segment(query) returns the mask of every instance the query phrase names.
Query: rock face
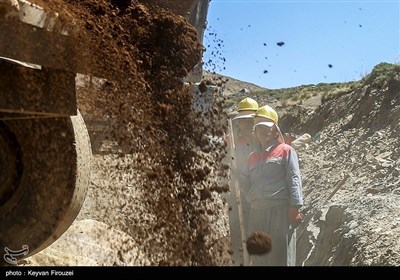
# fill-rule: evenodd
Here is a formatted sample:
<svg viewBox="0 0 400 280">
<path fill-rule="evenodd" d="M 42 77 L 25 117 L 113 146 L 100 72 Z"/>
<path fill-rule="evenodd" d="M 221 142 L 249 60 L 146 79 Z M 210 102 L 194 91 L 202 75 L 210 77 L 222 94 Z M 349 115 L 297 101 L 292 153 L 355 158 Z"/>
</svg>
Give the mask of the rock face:
<svg viewBox="0 0 400 280">
<path fill-rule="evenodd" d="M 102 222 L 87 219 L 76 221 L 68 230 L 65 235 L 49 247 L 28 259 L 27 263 L 33 266 L 121 266 L 128 265 L 132 266 L 145 265 L 149 265 L 149 261 L 145 257 L 143 253 L 139 251 L 136 241 L 129 235 Z"/>
<path fill-rule="evenodd" d="M 308 132 L 319 139 L 306 148 L 298 151 L 300 159 L 305 198 L 305 206 L 302 211 L 305 216 L 305 220 L 298 230 L 298 265 L 398 265 L 400 261 L 400 180 L 399 176 L 400 166 L 400 91 L 399 66 L 392 71 L 393 75 L 377 86 L 376 79 L 366 79 L 360 88 L 322 104 L 311 116 L 299 118 L 302 122 L 293 127 L 299 131 Z M 378 65 L 369 77 L 373 77 L 382 65 Z"/>
</svg>

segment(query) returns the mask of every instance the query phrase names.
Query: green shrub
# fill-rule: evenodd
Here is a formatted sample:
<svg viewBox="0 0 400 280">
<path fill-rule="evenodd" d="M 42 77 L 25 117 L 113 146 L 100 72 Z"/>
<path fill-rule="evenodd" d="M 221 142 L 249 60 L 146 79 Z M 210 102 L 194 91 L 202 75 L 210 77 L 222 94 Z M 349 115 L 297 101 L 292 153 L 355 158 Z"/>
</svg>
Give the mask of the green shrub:
<svg viewBox="0 0 400 280">
<path fill-rule="evenodd" d="M 374 67 L 371 73 L 364 78 L 363 83 L 364 85 L 369 84 L 373 87 L 379 89 L 384 88 L 387 83 L 390 79 L 400 80 L 400 65 L 383 62 L 379 64 Z"/>
</svg>

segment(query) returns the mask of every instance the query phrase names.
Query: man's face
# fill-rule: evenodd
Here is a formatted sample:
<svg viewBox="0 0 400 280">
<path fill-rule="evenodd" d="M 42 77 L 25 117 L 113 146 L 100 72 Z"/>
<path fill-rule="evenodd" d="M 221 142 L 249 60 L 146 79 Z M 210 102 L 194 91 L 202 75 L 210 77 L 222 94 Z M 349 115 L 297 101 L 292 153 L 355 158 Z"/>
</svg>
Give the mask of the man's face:
<svg viewBox="0 0 400 280">
<path fill-rule="evenodd" d="M 255 135 L 260 142 L 263 146 L 267 145 L 274 137 L 273 136 L 274 129 L 271 127 L 264 125 L 258 125 L 256 126 L 255 127 Z"/>
<path fill-rule="evenodd" d="M 250 135 L 252 133 L 253 125 L 253 119 L 251 118 L 244 118 L 236 120 L 237 125 L 238 125 L 240 130 L 243 134 Z"/>
</svg>

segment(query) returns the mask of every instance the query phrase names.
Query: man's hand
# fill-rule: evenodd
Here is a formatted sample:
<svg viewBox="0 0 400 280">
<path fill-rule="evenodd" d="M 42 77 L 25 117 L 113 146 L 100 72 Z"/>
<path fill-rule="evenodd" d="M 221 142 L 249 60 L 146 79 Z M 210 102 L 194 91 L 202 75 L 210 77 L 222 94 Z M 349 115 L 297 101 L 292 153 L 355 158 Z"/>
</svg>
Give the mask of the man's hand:
<svg viewBox="0 0 400 280">
<path fill-rule="evenodd" d="M 292 228 L 297 228 L 301 222 L 302 221 L 302 217 L 297 207 L 291 206 L 288 210 L 288 217 L 290 224 L 294 227 Z"/>
</svg>

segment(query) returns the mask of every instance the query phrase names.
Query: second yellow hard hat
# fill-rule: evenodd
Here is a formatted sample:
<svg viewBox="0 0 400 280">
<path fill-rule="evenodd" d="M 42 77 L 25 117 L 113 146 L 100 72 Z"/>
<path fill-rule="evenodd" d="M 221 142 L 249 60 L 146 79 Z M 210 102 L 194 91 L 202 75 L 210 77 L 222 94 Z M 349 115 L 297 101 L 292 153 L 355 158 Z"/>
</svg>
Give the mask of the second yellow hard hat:
<svg viewBox="0 0 400 280">
<path fill-rule="evenodd" d="M 271 107 L 267 105 L 264 105 L 257 110 L 254 116 L 254 118 L 260 117 L 262 118 L 266 118 L 272 121 L 276 124 L 278 124 L 278 115 L 276 111 Z"/>
</svg>

